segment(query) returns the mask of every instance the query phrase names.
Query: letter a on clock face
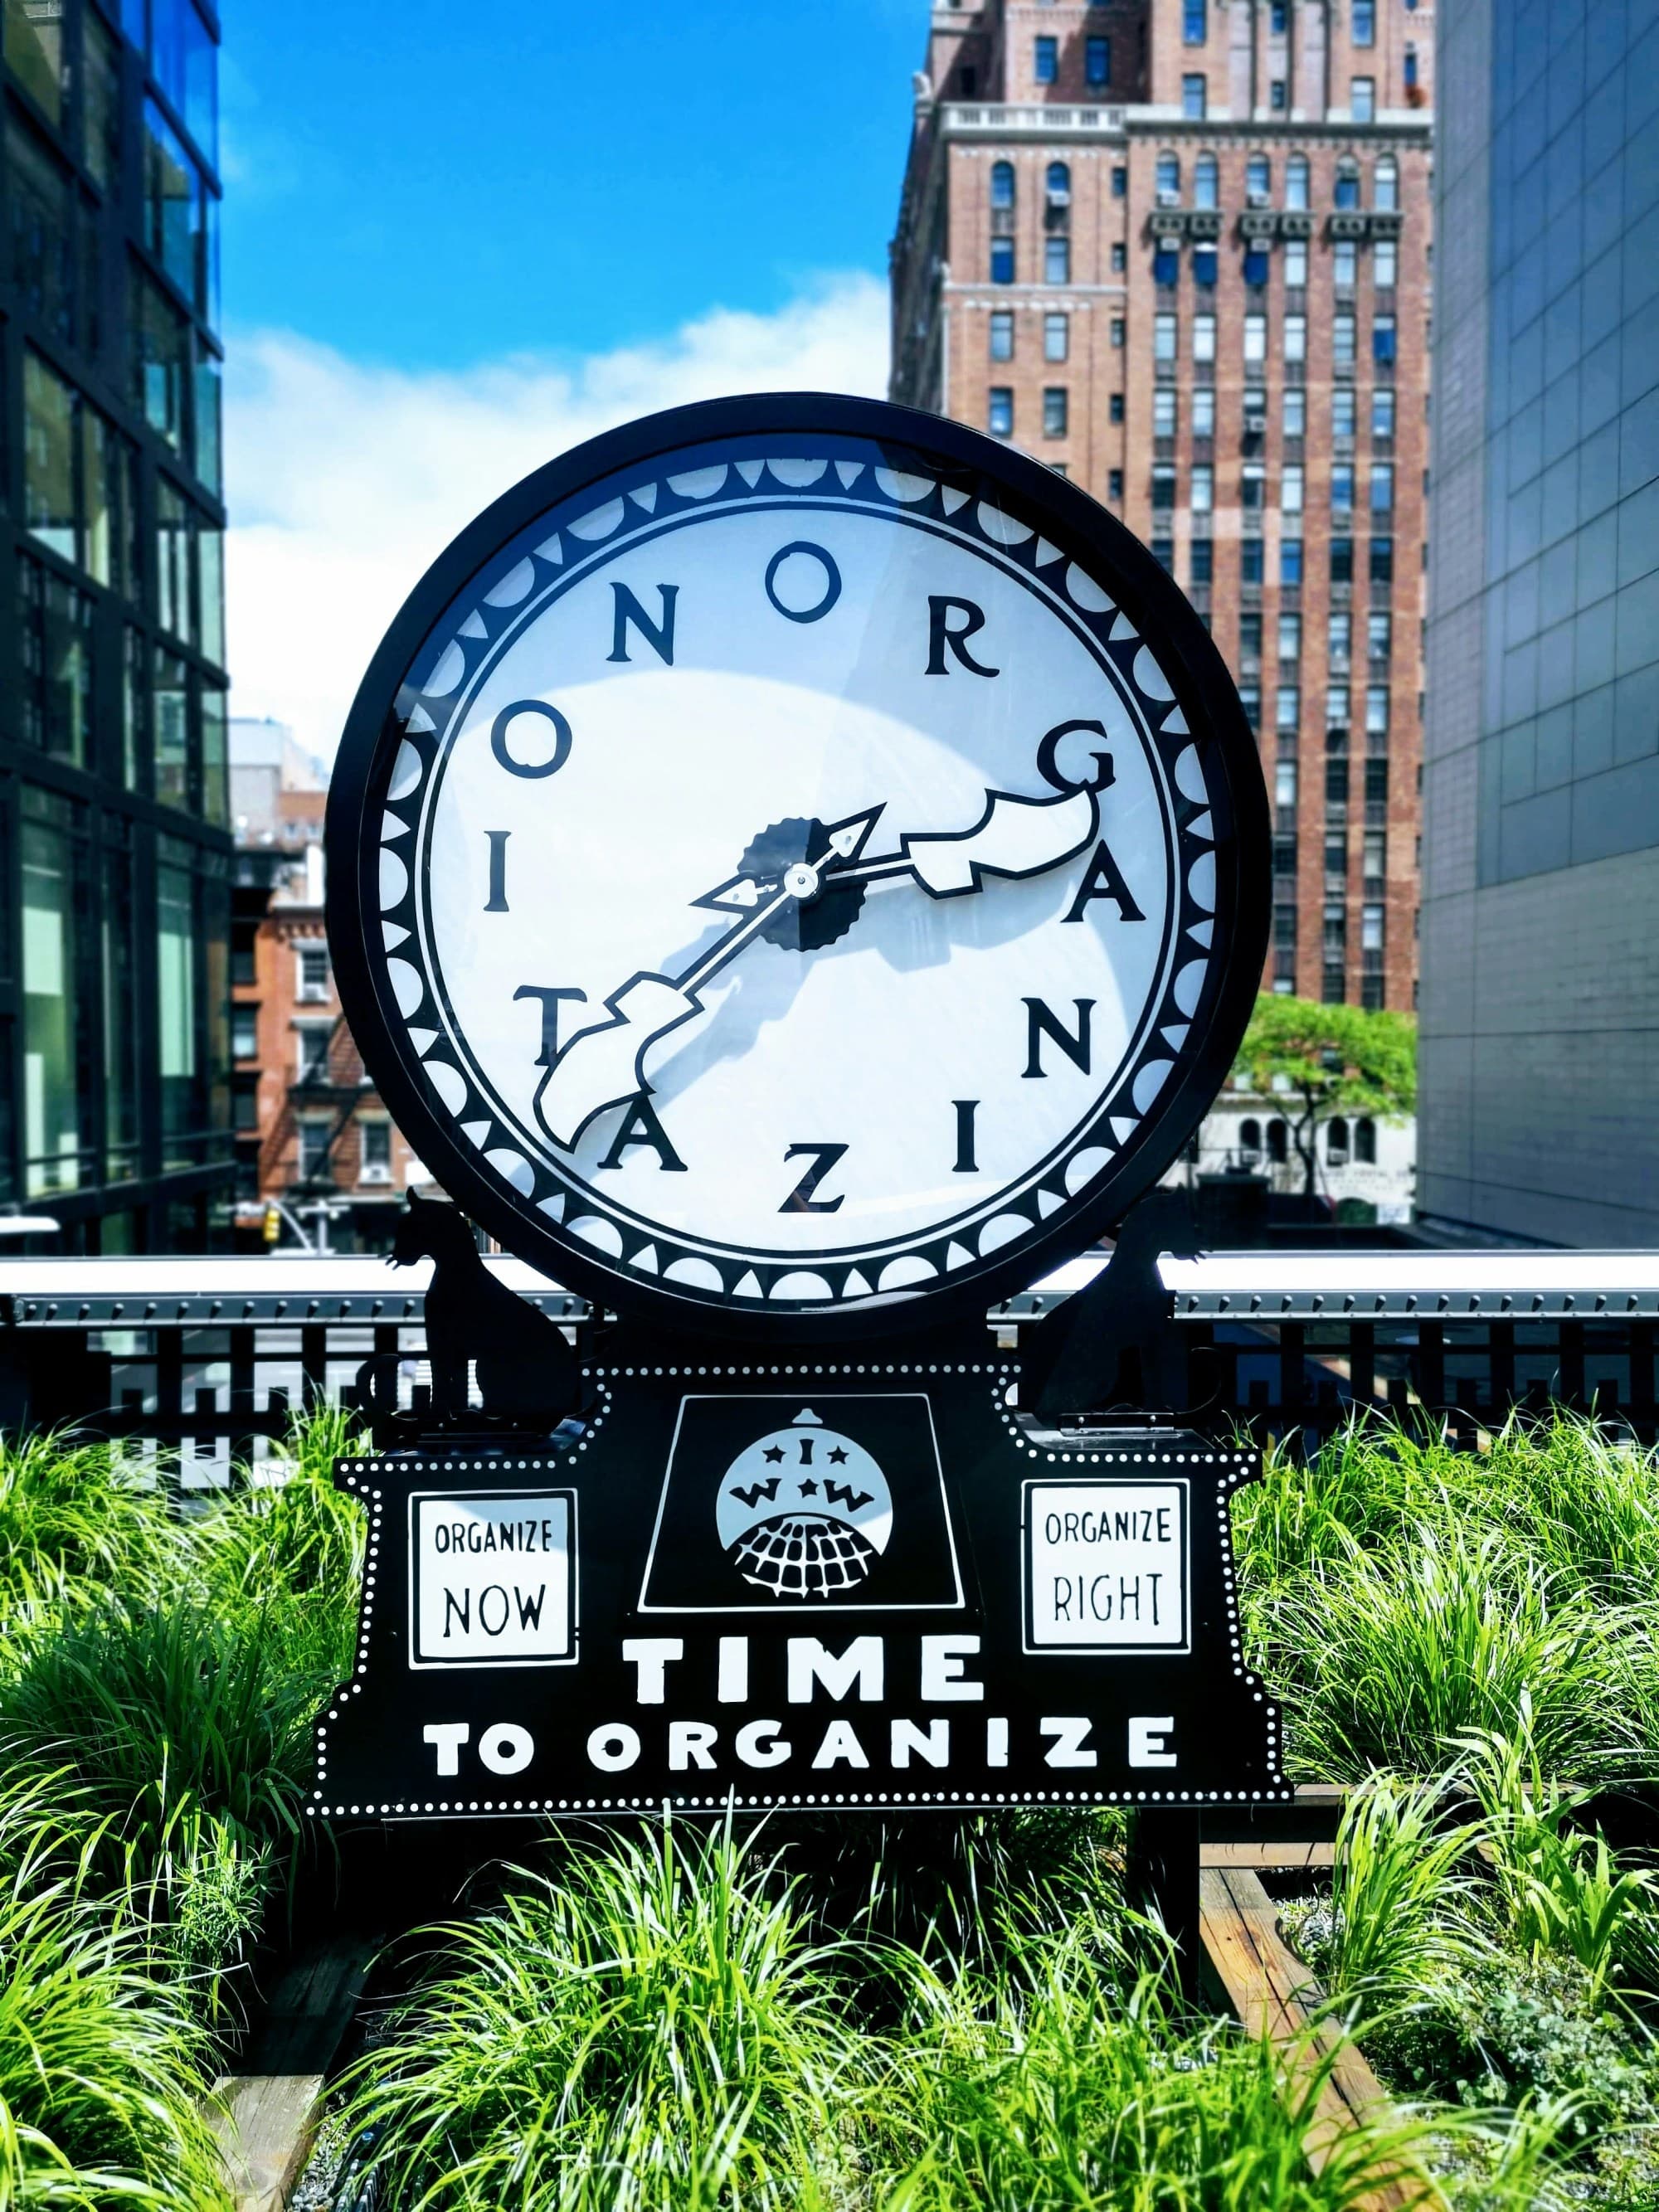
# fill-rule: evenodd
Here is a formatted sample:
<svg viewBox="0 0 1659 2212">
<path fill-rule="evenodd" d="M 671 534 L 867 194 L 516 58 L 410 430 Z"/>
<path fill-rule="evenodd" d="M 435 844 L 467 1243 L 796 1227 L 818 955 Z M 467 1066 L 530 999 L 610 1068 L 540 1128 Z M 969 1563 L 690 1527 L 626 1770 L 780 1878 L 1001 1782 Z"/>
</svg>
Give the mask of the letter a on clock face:
<svg viewBox="0 0 1659 2212">
<path fill-rule="evenodd" d="M 804 396 L 711 404 L 633 425 L 538 472 L 476 522 L 417 589 L 366 678 L 343 747 L 329 809 L 330 927 L 349 1017 L 372 1074 L 426 1165 L 505 1244 L 570 1286 L 693 1327 L 729 1322 L 788 1339 L 921 1322 L 1027 1283 L 1113 1223 L 1185 1145 L 1229 1068 L 1258 981 L 1266 933 L 1266 805 L 1254 749 L 1230 683 L 1200 623 L 1146 552 L 1079 492 L 972 432 L 879 404 Z"/>
</svg>

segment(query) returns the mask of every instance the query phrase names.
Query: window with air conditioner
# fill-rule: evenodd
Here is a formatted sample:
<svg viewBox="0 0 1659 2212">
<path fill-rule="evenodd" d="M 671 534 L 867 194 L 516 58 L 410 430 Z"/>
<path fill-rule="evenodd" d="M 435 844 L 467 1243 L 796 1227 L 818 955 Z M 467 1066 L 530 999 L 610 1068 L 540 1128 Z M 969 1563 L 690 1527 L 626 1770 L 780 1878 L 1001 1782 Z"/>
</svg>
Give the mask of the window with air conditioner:
<svg viewBox="0 0 1659 2212">
<path fill-rule="evenodd" d="M 322 945 L 304 945 L 296 948 L 296 1000 L 304 1004 L 325 1003 L 329 997 L 329 964 L 326 947 Z"/>
<path fill-rule="evenodd" d="M 389 1184 L 392 1178 L 392 1139 L 391 1121 L 381 1119 L 363 1119 L 359 1121 L 361 1147 L 359 1181 L 365 1184 Z"/>
</svg>

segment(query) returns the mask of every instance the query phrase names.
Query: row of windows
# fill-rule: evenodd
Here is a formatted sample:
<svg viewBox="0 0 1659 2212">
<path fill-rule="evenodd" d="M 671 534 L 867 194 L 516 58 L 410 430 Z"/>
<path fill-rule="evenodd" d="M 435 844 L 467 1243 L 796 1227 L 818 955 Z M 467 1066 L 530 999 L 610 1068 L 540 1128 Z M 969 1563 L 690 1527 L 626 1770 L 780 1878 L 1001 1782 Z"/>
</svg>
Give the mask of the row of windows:
<svg viewBox="0 0 1659 2212">
<path fill-rule="evenodd" d="M 1049 386 L 1042 392 L 1042 434 L 1046 438 L 1064 438 L 1069 432 L 1069 397 L 1066 386 Z M 1015 435 L 1014 392 L 1010 386 L 991 386 L 988 402 L 988 428 L 993 435 L 1007 439 Z"/>
<path fill-rule="evenodd" d="M 1071 282 L 1072 263 L 1070 238 L 1063 234 L 1047 235 L 1042 241 L 1042 282 L 1061 286 Z M 989 281 L 996 285 L 1011 285 L 1018 281 L 1016 241 L 1010 236 L 998 236 L 990 240 Z"/>
<path fill-rule="evenodd" d="M 1332 241 L 1328 252 L 1332 280 L 1338 291 L 1355 287 L 1359 273 L 1360 242 L 1348 238 Z M 1307 240 L 1288 239 L 1279 248 L 1284 284 L 1288 290 L 1304 290 L 1309 282 L 1310 255 Z M 1267 241 L 1246 240 L 1240 257 L 1242 278 L 1246 286 L 1259 290 L 1269 283 L 1273 250 Z M 1394 289 L 1398 277 L 1398 242 L 1391 238 L 1371 241 L 1369 256 L 1372 283 L 1379 289 Z M 1201 289 L 1215 289 L 1219 276 L 1219 249 L 1215 244 L 1199 242 L 1190 249 L 1190 270 L 1194 283 Z M 1178 285 L 1182 258 L 1180 246 L 1172 243 L 1155 246 L 1152 267 L 1155 283 L 1164 289 Z M 1113 246 L 1114 268 L 1121 267 L 1121 247 Z"/>
<path fill-rule="evenodd" d="M 1376 0 L 1351 0 L 1350 20 L 1350 41 L 1355 47 L 1368 48 L 1376 44 Z M 1208 0 L 1182 0 L 1182 43 L 1190 46 L 1203 46 L 1208 37 Z M 1270 0 L 1268 28 L 1275 38 L 1287 35 L 1289 26 L 1290 0 Z M 1408 10 L 1415 8 L 1416 0 L 1405 0 Z"/>
<path fill-rule="evenodd" d="M 1085 81 L 1088 87 L 1100 90 L 1111 83 L 1111 60 L 1110 40 L 1106 35 L 1086 35 L 1084 46 Z M 1054 35 L 1039 34 L 1034 40 L 1033 76 L 1036 84 L 1046 86 L 1056 83 L 1059 76 L 1060 41 Z"/>
<path fill-rule="evenodd" d="M 13 119 L 5 135 L 13 285 L 49 336 L 96 360 L 104 350 L 101 227 L 97 210 L 29 133 Z M 125 261 L 128 388 L 133 407 L 211 490 L 221 486 L 221 367 L 216 355 L 186 313 L 134 255 Z M 149 140 L 147 222 L 150 247 L 200 314 L 216 309 L 214 239 L 205 212 L 210 202 L 179 143 L 169 131 L 167 141 Z M 152 120 L 166 129 L 158 110 Z"/>
<path fill-rule="evenodd" d="M 155 929 L 133 926 L 140 878 L 131 823 L 106 813 L 99 846 L 91 842 L 88 809 L 56 793 L 24 787 L 16 831 L 23 922 L 20 950 L 23 1194 L 32 1200 L 140 1173 L 142 1129 L 148 1121 L 160 1141 L 156 1164 L 165 1170 L 201 1165 L 228 1119 L 223 948 L 229 931 L 223 857 L 164 834 L 155 840 Z M 0 1192 L 12 1197 L 14 1146 L 9 1084 L 15 1039 L 9 1023 L 0 1024 Z M 153 971 L 141 977 L 139 963 L 152 957 Z M 143 1018 L 152 1012 L 155 1028 L 143 1035 Z"/>
<path fill-rule="evenodd" d="M 1261 586 L 1266 581 L 1266 543 L 1261 536 L 1247 535 L 1239 538 L 1240 580 L 1243 584 Z M 1281 536 L 1279 546 L 1279 582 L 1284 586 L 1300 586 L 1304 580 L 1304 540 L 1300 537 Z M 1329 582 L 1347 585 L 1355 581 L 1355 539 L 1344 534 L 1328 539 Z M 1371 584 L 1391 584 L 1394 577 L 1394 538 L 1373 535 L 1368 541 L 1367 573 Z M 1189 544 L 1189 583 L 1206 586 L 1214 581 L 1214 539 L 1195 536 Z M 1151 540 L 1152 551 L 1170 573 L 1174 574 L 1175 541 L 1166 535 L 1156 535 Z"/>
<path fill-rule="evenodd" d="M 1399 211 L 1399 169 L 1395 157 L 1380 155 L 1372 169 L 1372 208 L 1380 212 Z M 1219 164 L 1214 154 L 1204 153 L 1194 161 L 1194 207 L 1212 211 L 1219 208 Z M 1285 206 L 1291 210 L 1307 210 L 1310 204 L 1311 168 L 1306 156 L 1289 157 L 1285 168 Z M 1334 179 L 1334 204 L 1338 210 L 1358 210 L 1361 205 L 1361 173 L 1358 162 L 1346 158 L 1338 163 Z M 990 205 L 1000 211 L 1015 208 L 1018 175 L 1014 162 L 1005 159 L 993 163 L 990 174 Z M 1171 206 L 1181 202 L 1182 158 L 1171 150 L 1158 156 L 1155 175 L 1160 204 Z M 1246 168 L 1246 189 L 1252 204 L 1268 204 L 1272 196 L 1273 165 L 1267 155 L 1249 156 Z M 1059 160 L 1047 164 L 1044 173 L 1044 194 L 1049 205 L 1061 209 L 1069 204 L 1072 186 L 1070 165 Z M 1113 197 L 1127 194 L 1127 171 L 1119 167 L 1112 172 Z"/>
<path fill-rule="evenodd" d="M 119 55 L 117 42 L 90 5 L 71 10 L 54 0 L 3 0 L 3 52 L 8 67 L 53 125 L 73 137 L 78 121 L 81 155 L 100 185 L 111 186 L 118 173 Z M 120 0 L 121 27 L 142 56 L 173 112 L 210 163 L 217 164 L 217 58 L 215 40 L 192 0 Z"/>
<path fill-rule="evenodd" d="M 1337 1115 L 1322 1125 L 1327 1159 L 1333 1164 L 1346 1164 L 1350 1158 L 1350 1125 L 1346 1117 Z M 1371 1117 L 1358 1117 L 1352 1127 L 1352 1158 L 1358 1164 L 1376 1164 L 1376 1123 Z M 1288 1127 L 1283 1119 L 1275 1117 L 1266 1122 L 1265 1151 L 1270 1164 L 1287 1164 L 1290 1155 Z M 1246 1159 L 1261 1159 L 1264 1152 L 1263 1124 L 1254 1117 L 1246 1117 L 1238 1127 L 1238 1150 Z M 1379 933 L 1382 916 L 1378 908 Z"/>
<path fill-rule="evenodd" d="M 228 737 L 225 692 L 162 641 L 152 646 L 139 630 L 124 625 L 112 634 L 119 668 L 104 663 L 93 597 L 38 561 L 19 555 L 16 580 L 21 682 L 15 703 L 20 740 L 72 768 L 106 772 L 129 789 L 194 814 L 219 829 L 228 823 Z M 120 760 L 100 762 L 95 757 L 100 732 L 119 732 Z M 119 686 L 119 716 L 101 708 L 102 695 Z"/>
<path fill-rule="evenodd" d="M 1392 462 L 1371 462 L 1366 486 L 1366 503 L 1372 514 L 1391 514 L 1395 503 L 1395 468 Z M 1195 463 L 1189 468 L 1188 506 L 1194 513 L 1209 513 L 1216 505 L 1215 469 L 1211 463 Z M 1330 504 L 1333 514 L 1351 513 L 1356 503 L 1356 465 L 1350 461 L 1333 462 L 1330 472 Z M 1266 465 L 1247 461 L 1240 466 L 1239 504 L 1246 513 L 1261 511 L 1267 505 Z M 1282 514 L 1300 514 L 1305 506 L 1305 470 L 1301 463 L 1285 463 L 1279 471 L 1279 507 Z M 1177 473 L 1174 464 L 1156 464 L 1152 471 L 1152 504 L 1154 511 L 1172 509 L 1176 506 Z"/>
<path fill-rule="evenodd" d="M 1398 212 L 1400 184 L 1398 163 L 1392 155 L 1379 155 L 1372 166 L 1372 208 L 1380 212 Z M 1290 155 L 1284 165 L 1284 207 L 1294 212 L 1310 209 L 1311 165 L 1307 156 Z M 1205 152 L 1194 157 L 1193 206 L 1202 210 L 1219 208 L 1219 162 L 1215 154 Z M 1336 165 L 1333 186 L 1333 203 L 1338 211 L 1357 210 L 1361 207 L 1362 174 L 1358 161 L 1346 156 Z M 1181 155 L 1168 149 L 1158 155 L 1154 179 L 1161 204 L 1172 205 L 1180 203 L 1182 170 Z M 1246 191 L 1252 204 L 1265 206 L 1272 202 L 1273 163 L 1266 153 L 1249 155 L 1246 166 Z"/>
<path fill-rule="evenodd" d="M 1390 690 L 1386 684 L 1367 686 L 1364 701 L 1364 729 L 1369 736 L 1386 736 L 1390 728 Z M 1346 684 L 1333 684 L 1327 687 L 1325 720 L 1326 732 L 1346 732 L 1354 726 L 1352 696 Z M 1275 728 L 1282 734 L 1299 731 L 1302 721 L 1302 689 L 1297 684 L 1281 684 L 1276 696 Z M 1253 685 L 1253 692 L 1259 708 L 1260 690 Z M 1289 784 L 1294 794 L 1294 762 Z M 1346 797 L 1346 781 L 1340 794 Z"/>
<path fill-rule="evenodd" d="M 1352 385 L 1337 385 L 1329 392 L 1330 435 L 1337 440 L 1355 438 L 1359 417 L 1359 396 Z M 1380 385 L 1370 392 L 1367 410 L 1372 439 L 1388 441 L 1395 437 L 1397 420 L 1396 392 L 1391 385 Z M 1308 433 L 1308 392 L 1304 385 L 1285 386 L 1280 394 L 1280 428 L 1285 439 L 1301 439 Z M 1194 386 L 1187 395 L 1192 434 L 1195 438 L 1213 437 L 1217 422 L 1217 395 L 1212 386 Z M 1174 385 L 1153 389 L 1153 434 L 1159 438 L 1173 438 L 1177 433 L 1182 395 Z M 1243 419 L 1247 433 L 1265 431 L 1268 409 L 1267 392 L 1249 387 L 1243 394 Z"/>
<path fill-rule="evenodd" d="M 1327 655 L 1332 668 L 1348 666 L 1353 641 L 1353 616 L 1348 609 L 1333 609 L 1328 615 Z M 1391 612 L 1374 610 L 1366 616 L 1365 641 L 1368 657 L 1373 665 L 1387 665 L 1391 657 L 1393 629 Z M 1304 618 L 1300 611 L 1282 611 L 1277 620 L 1277 654 L 1281 664 L 1299 662 L 1304 639 Z M 1263 643 L 1262 617 L 1259 612 L 1247 612 L 1240 616 L 1240 662 L 1260 658 Z"/>
<path fill-rule="evenodd" d="M 24 356 L 23 527 L 40 543 L 94 580 L 137 605 L 143 592 L 137 457 L 132 444 L 79 392 L 30 348 Z M 161 627 L 220 665 L 225 659 L 222 535 L 216 523 L 164 477 L 158 477 L 155 526 L 155 611 Z"/>
<path fill-rule="evenodd" d="M 1351 76 L 1349 89 L 1349 115 L 1355 123 L 1370 124 L 1376 119 L 1376 79 L 1370 74 Z M 1208 78 L 1200 72 L 1182 76 L 1181 107 L 1183 118 L 1204 121 L 1207 115 Z M 1288 107 L 1288 83 L 1284 77 L 1270 79 L 1268 106 L 1274 112 L 1285 112 Z M 1408 94 L 1418 89 L 1419 76 L 1415 47 L 1408 45 L 1405 57 L 1405 81 Z"/>
<path fill-rule="evenodd" d="M 1358 358 L 1358 318 L 1352 310 L 1339 309 L 1330 317 L 1331 358 L 1334 368 L 1354 368 Z M 1308 356 L 1309 316 L 1299 310 L 1283 315 L 1278 357 L 1289 363 L 1306 362 Z M 1390 368 L 1397 360 L 1397 321 L 1392 313 L 1376 313 L 1370 318 L 1370 355 L 1374 364 Z M 1249 310 L 1243 316 L 1243 357 L 1247 366 L 1267 362 L 1268 318 L 1265 310 Z M 1180 317 L 1176 310 L 1160 309 L 1153 318 L 1153 359 L 1157 362 L 1173 363 L 1178 359 Z M 1191 316 L 1192 359 L 1196 363 L 1213 363 L 1217 357 L 1217 316 L 1212 311 L 1200 310 Z"/>
</svg>

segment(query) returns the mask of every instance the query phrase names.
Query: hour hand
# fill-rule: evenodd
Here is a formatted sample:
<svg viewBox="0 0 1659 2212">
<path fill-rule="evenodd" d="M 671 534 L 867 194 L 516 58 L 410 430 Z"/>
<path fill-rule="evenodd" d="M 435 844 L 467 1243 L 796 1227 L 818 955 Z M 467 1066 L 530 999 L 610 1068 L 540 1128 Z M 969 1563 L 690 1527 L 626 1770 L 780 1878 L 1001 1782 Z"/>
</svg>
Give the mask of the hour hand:
<svg viewBox="0 0 1659 2212">
<path fill-rule="evenodd" d="M 771 870 L 752 871 L 730 878 L 691 902 L 694 906 L 724 913 L 748 914 L 781 891 L 799 900 L 808 901 L 817 894 L 823 877 L 837 876 L 860 856 L 884 806 L 880 804 L 829 824 L 811 824 L 804 856 Z"/>
</svg>

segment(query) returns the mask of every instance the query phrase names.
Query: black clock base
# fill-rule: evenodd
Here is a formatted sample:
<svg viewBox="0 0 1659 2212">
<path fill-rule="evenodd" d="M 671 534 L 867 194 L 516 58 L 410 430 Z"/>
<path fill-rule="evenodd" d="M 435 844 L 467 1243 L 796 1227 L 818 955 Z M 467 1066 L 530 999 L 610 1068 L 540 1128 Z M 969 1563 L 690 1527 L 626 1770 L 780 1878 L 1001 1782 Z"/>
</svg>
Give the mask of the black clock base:
<svg viewBox="0 0 1659 2212">
<path fill-rule="evenodd" d="M 599 1410 L 567 1449 L 517 1449 L 506 1437 L 340 1462 L 335 1480 L 370 1513 L 370 1559 L 356 1670 L 320 1723 L 313 1817 L 564 1816 L 790 1808 L 887 1811 L 1035 1805 L 1245 1808 L 1285 1800 L 1277 1714 L 1243 1658 L 1228 1535 L 1228 1500 L 1257 1460 L 1188 1431 L 1144 1428 L 1067 1433 L 1032 1427 L 1010 1403 L 1018 1364 L 978 1334 L 880 1345 L 861 1358 L 777 1359 L 619 1333 L 586 1374 Z"/>
</svg>

